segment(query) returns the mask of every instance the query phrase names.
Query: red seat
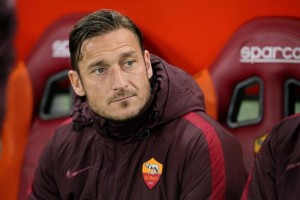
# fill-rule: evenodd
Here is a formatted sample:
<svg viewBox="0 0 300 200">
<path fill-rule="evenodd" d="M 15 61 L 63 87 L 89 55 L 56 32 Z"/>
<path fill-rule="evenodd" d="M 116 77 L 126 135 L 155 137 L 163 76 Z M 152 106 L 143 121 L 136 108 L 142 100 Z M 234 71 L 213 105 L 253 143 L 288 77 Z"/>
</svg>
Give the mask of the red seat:
<svg viewBox="0 0 300 200">
<path fill-rule="evenodd" d="M 239 29 L 232 37 L 212 66 L 208 69 L 216 95 L 217 111 L 217 120 L 231 132 L 236 135 L 242 146 L 243 150 L 245 164 L 248 170 L 251 168 L 255 154 L 259 149 L 261 143 L 272 125 L 284 117 L 300 112 L 300 19 L 296 18 L 282 17 L 265 17 L 251 20 L 239 28 Z M 206 78 L 200 76 L 198 79 Z M 202 85 L 203 89 L 207 85 Z"/>
<path fill-rule="evenodd" d="M 29 57 L 25 62 L 32 84 L 33 98 L 33 105 L 32 120 L 28 137 L 27 145 L 21 170 L 21 175 L 19 195 L 19 199 L 26 199 L 34 175 L 34 171 L 37 165 L 39 157 L 46 143 L 53 133 L 57 126 L 69 117 L 72 100 L 72 90 L 68 79 L 67 72 L 71 65 L 70 66 L 68 43 L 69 32 L 74 25 L 83 15 L 79 14 L 63 17 L 55 22 L 47 29 L 38 42 Z"/>
</svg>

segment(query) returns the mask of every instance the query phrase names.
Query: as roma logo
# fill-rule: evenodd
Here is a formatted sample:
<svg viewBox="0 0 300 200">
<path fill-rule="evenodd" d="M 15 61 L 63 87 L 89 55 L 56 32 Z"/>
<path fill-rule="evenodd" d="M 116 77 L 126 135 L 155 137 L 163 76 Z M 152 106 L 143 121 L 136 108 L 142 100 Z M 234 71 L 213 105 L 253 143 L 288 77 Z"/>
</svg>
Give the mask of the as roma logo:
<svg viewBox="0 0 300 200">
<path fill-rule="evenodd" d="M 156 185 L 160 178 L 163 170 L 163 165 L 157 161 L 153 158 L 152 158 L 144 163 L 143 162 L 142 171 L 144 181 L 148 187 L 150 189 L 151 189 Z"/>
</svg>

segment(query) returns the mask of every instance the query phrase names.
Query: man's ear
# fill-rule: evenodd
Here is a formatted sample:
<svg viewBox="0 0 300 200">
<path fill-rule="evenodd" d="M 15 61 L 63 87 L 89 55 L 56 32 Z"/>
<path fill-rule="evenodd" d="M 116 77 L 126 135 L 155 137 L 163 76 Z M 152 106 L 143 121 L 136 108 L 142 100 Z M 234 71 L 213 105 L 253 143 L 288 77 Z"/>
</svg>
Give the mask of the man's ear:
<svg viewBox="0 0 300 200">
<path fill-rule="evenodd" d="M 144 52 L 144 56 L 146 68 L 147 76 L 148 74 L 148 79 L 150 79 L 152 77 L 153 73 L 152 65 L 151 64 L 150 55 L 149 51 L 145 50 Z"/>
<path fill-rule="evenodd" d="M 73 70 L 69 70 L 68 75 L 73 88 L 75 92 L 78 96 L 85 96 L 85 91 L 82 83 L 78 73 L 77 72 Z"/>
</svg>

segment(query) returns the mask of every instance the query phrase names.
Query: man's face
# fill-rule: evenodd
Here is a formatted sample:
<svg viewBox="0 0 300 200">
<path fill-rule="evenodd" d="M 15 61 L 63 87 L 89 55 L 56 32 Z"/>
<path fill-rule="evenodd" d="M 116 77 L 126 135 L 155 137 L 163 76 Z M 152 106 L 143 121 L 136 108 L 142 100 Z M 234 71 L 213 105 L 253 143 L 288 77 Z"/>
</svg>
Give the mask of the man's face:
<svg viewBox="0 0 300 200">
<path fill-rule="evenodd" d="M 137 116 L 148 101 L 150 97 L 150 88 L 149 79 L 153 73 L 151 65 L 149 52 L 145 51 L 143 56 L 140 48 L 137 37 L 129 30 L 122 28 L 106 34 L 85 40 L 82 45 L 81 52 L 83 56 L 81 61 L 78 63 L 80 74 L 80 78 L 76 71 L 69 71 L 69 77 L 73 87 L 78 96 L 82 96 L 86 95 L 89 105 L 94 112 L 105 118 L 118 121 L 126 120 Z"/>
</svg>

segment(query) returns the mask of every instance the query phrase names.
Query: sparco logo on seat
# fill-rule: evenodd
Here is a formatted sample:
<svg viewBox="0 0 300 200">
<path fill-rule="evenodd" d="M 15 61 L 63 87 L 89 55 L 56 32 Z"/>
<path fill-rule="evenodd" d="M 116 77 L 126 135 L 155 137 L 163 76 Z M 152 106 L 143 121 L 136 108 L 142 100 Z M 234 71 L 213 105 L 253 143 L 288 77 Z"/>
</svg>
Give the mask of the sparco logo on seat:
<svg viewBox="0 0 300 200">
<path fill-rule="evenodd" d="M 243 46 L 240 51 L 240 62 L 245 63 L 300 63 L 300 47 L 291 47 L 287 46 L 283 47 L 279 46 L 266 46 L 262 47 L 256 46 Z"/>
<path fill-rule="evenodd" d="M 67 40 L 55 40 L 52 44 L 52 57 L 57 58 L 66 58 L 70 57 L 69 48 L 69 41 Z"/>
</svg>

